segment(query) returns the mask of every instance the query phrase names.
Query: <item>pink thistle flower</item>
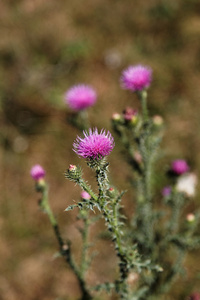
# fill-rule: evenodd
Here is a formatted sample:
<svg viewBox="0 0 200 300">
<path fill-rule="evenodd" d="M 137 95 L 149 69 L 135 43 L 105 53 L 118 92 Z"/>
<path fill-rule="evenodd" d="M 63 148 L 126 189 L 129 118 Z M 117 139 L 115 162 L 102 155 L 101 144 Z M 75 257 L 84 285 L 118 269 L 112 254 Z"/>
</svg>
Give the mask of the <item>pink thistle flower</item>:
<svg viewBox="0 0 200 300">
<path fill-rule="evenodd" d="M 172 162 L 171 169 L 176 175 L 181 175 L 189 171 L 189 167 L 186 161 L 182 159 L 179 159 L 175 160 Z"/>
<path fill-rule="evenodd" d="M 135 65 L 137 66 L 130 66 L 122 72 L 121 81 L 122 87 L 125 89 L 130 90 L 134 92 L 141 91 L 149 87 L 152 80 L 152 69 L 148 67 L 140 65 Z"/>
<path fill-rule="evenodd" d="M 106 134 L 106 131 L 102 129 L 100 133 L 99 134 L 97 128 L 94 128 L 92 132 L 92 129 L 89 129 L 89 134 L 85 131 L 83 131 L 83 135 L 86 137 L 82 138 L 78 136 L 73 145 L 74 149 L 72 150 L 78 155 L 88 159 L 101 159 L 106 156 L 110 154 L 110 153 L 114 147 L 114 139 L 109 131 Z"/>
<path fill-rule="evenodd" d="M 89 107 L 94 105 L 96 101 L 97 97 L 96 92 L 93 88 L 87 85 L 81 84 L 80 84 L 70 88 L 66 93 L 65 96 L 65 101 L 72 110 L 78 111 L 83 110 Z"/>
<path fill-rule="evenodd" d="M 31 168 L 30 174 L 33 179 L 37 181 L 39 181 L 39 180 L 44 178 L 45 174 L 45 170 L 38 164 L 34 166 Z"/>
</svg>

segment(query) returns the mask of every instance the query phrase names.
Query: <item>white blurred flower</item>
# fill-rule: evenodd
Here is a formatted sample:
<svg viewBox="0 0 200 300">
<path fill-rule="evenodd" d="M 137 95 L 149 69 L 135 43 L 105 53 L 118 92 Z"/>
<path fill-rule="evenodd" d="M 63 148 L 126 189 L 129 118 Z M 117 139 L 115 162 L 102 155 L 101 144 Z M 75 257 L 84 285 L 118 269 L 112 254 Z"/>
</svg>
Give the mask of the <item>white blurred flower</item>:
<svg viewBox="0 0 200 300">
<path fill-rule="evenodd" d="M 195 220 L 195 215 L 193 213 L 189 213 L 188 215 L 187 213 L 186 219 L 189 223 L 193 223 Z"/>
<path fill-rule="evenodd" d="M 120 52 L 114 49 L 111 49 L 107 50 L 104 54 L 104 60 L 107 67 L 111 69 L 115 69 L 119 67 L 121 64 L 122 60 Z"/>
<path fill-rule="evenodd" d="M 195 196 L 197 182 L 197 178 L 196 174 L 192 173 L 187 173 L 186 175 L 180 176 L 177 182 L 176 187 L 177 191 L 185 193 L 188 196 Z"/>
</svg>

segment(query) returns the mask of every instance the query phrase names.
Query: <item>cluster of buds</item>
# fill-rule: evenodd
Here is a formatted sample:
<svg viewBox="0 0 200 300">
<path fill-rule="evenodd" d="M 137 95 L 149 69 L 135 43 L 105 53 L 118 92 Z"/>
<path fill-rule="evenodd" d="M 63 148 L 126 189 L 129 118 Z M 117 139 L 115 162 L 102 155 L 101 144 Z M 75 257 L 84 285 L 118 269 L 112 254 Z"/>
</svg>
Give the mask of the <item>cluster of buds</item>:
<svg viewBox="0 0 200 300">
<path fill-rule="evenodd" d="M 139 119 L 138 111 L 137 110 L 130 107 L 126 107 L 123 112 L 122 114 L 115 113 L 112 115 L 112 119 L 113 125 L 123 125 L 131 127 L 135 127 L 138 123 Z"/>
</svg>

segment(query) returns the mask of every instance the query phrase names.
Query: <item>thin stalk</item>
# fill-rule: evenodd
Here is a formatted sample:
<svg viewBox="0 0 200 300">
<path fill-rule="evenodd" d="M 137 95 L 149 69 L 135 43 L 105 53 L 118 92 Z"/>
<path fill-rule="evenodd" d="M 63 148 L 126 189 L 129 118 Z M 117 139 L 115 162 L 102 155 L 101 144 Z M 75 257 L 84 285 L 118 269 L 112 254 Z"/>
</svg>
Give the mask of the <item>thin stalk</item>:
<svg viewBox="0 0 200 300">
<path fill-rule="evenodd" d="M 147 91 L 140 91 L 138 95 L 142 105 L 143 130 L 139 142 L 139 147 L 141 155 L 142 155 L 143 167 L 141 178 L 141 182 L 143 187 L 142 192 L 143 196 L 142 198 L 140 194 L 140 206 L 139 210 L 142 214 L 140 218 L 142 222 L 142 227 L 144 231 L 146 242 L 145 248 L 150 250 L 153 238 L 152 203 L 151 179 L 152 175 L 152 156 L 153 154 L 150 148 L 150 127 L 148 114 L 147 103 Z"/>
<path fill-rule="evenodd" d="M 143 121 L 146 122 L 148 121 L 148 116 L 147 101 L 147 93 L 144 89 L 143 91 L 138 92 L 138 96 L 141 102 L 142 110 Z"/>
<path fill-rule="evenodd" d="M 81 273 L 78 269 L 75 263 L 72 258 L 71 252 L 70 243 L 65 244 L 61 236 L 60 231 L 58 224 L 49 204 L 48 199 L 48 190 L 47 185 L 43 186 L 41 191 L 42 193 L 42 198 L 40 202 L 40 206 L 44 212 L 48 215 L 49 220 L 54 230 L 55 235 L 59 245 L 60 253 L 64 258 L 65 260 L 70 266 L 76 276 L 80 286 L 82 293 L 82 300 L 91 300 L 92 298 L 87 288 L 84 280 Z"/>
<path fill-rule="evenodd" d="M 98 196 L 94 193 L 90 187 L 86 182 L 87 181 L 85 181 L 81 178 L 79 178 L 76 182 L 78 183 L 83 190 L 87 192 L 96 203 L 98 202 Z"/>
<path fill-rule="evenodd" d="M 100 207 L 103 212 L 103 215 L 108 227 L 108 228 L 112 235 L 114 244 L 115 244 L 115 249 L 120 260 L 119 266 L 120 272 L 120 279 L 116 284 L 116 289 L 117 291 L 120 295 L 121 299 L 125 299 L 125 295 L 128 295 L 128 287 L 126 281 L 128 274 L 128 260 L 125 252 L 122 245 L 122 239 L 121 235 L 119 231 L 119 220 L 117 204 L 111 203 L 111 209 L 107 207 L 106 194 L 106 188 L 108 188 L 107 170 L 102 168 L 101 170 L 96 170 L 97 184 L 98 182 L 99 190 L 99 201 Z"/>
<path fill-rule="evenodd" d="M 82 239 L 83 243 L 81 257 L 80 273 L 82 278 L 84 278 L 86 269 L 87 269 L 87 253 L 88 245 L 89 227 L 89 223 L 90 223 L 88 218 L 88 214 L 83 218 L 84 226 L 84 227 L 82 231 Z"/>
<path fill-rule="evenodd" d="M 177 197 L 175 197 L 172 209 L 171 217 L 169 222 L 168 229 L 170 233 L 175 233 L 177 231 L 179 224 L 179 220 L 181 211 L 181 207 L 182 207 L 184 200 L 183 202 L 183 197 L 180 193 L 180 195 L 177 195 Z"/>
<path fill-rule="evenodd" d="M 82 129 L 81 127 L 81 129 L 88 130 L 90 126 L 88 117 L 88 113 L 87 110 L 81 110 L 79 113 L 80 121 Z"/>
</svg>

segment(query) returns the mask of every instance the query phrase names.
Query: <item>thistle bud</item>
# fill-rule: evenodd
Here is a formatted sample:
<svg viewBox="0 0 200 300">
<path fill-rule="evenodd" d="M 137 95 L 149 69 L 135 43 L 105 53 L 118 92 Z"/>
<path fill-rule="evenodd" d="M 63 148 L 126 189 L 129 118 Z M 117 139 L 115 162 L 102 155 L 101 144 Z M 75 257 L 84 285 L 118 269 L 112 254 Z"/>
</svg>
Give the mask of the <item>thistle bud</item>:
<svg viewBox="0 0 200 300">
<path fill-rule="evenodd" d="M 189 213 L 188 215 L 187 213 L 186 219 L 188 223 L 193 223 L 195 220 L 195 215 L 193 213 Z"/>
<path fill-rule="evenodd" d="M 78 167 L 75 165 L 70 164 L 68 169 L 65 172 L 65 177 L 73 181 L 76 181 L 80 179 L 82 174 L 81 169 L 82 168 Z"/>
<path fill-rule="evenodd" d="M 153 120 L 153 125 L 155 125 L 157 127 L 161 127 L 162 126 L 164 122 L 162 117 L 159 115 L 155 115 L 154 117 L 153 115 L 152 122 Z"/>
<path fill-rule="evenodd" d="M 112 118 L 111 119 L 113 124 L 117 125 L 118 124 L 123 124 L 124 121 L 123 120 L 122 116 L 118 113 L 113 113 Z"/>
<path fill-rule="evenodd" d="M 117 191 L 112 187 L 110 187 L 107 191 L 108 196 L 111 198 L 115 198 L 117 195 Z"/>
<path fill-rule="evenodd" d="M 86 200 L 90 200 L 91 198 L 91 196 L 89 195 L 90 194 L 85 191 L 82 191 L 81 194 L 81 198 Z"/>
</svg>

